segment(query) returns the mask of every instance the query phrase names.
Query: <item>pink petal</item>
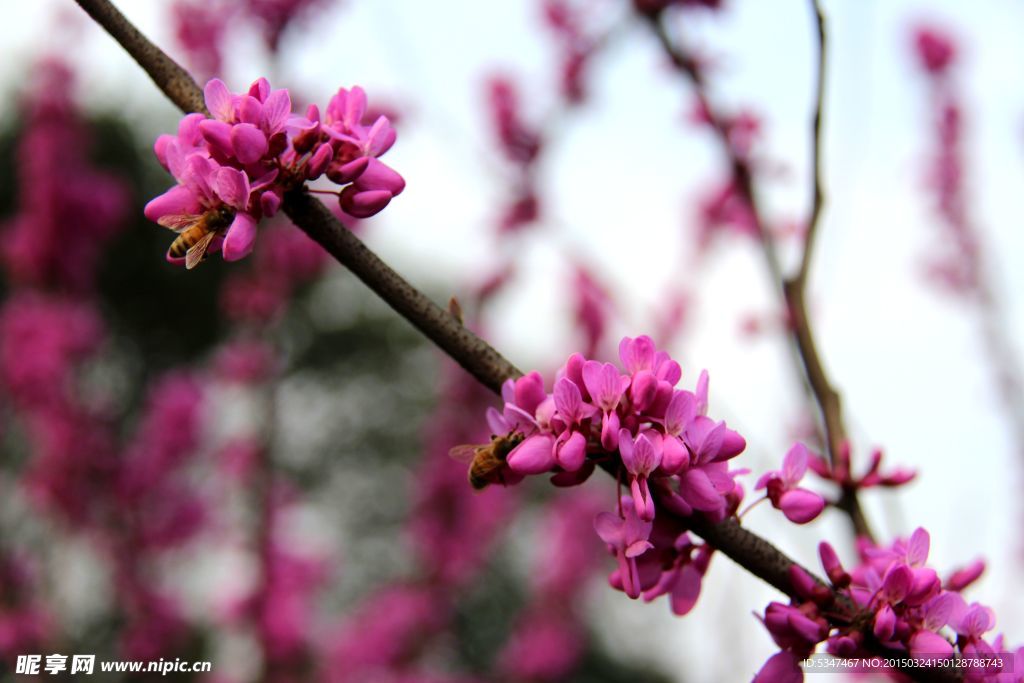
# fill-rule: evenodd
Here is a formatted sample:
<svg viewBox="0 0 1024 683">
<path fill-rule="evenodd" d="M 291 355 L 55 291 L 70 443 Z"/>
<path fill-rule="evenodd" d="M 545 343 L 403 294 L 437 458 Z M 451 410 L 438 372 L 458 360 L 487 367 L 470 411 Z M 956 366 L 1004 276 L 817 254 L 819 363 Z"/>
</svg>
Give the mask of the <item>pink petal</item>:
<svg viewBox="0 0 1024 683">
<path fill-rule="evenodd" d="M 621 340 L 619 348 L 620 360 L 628 373 L 633 374 L 642 370 L 648 370 L 652 369 L 656 347 L 650 337 L 645 335 L 633 339 L 626 337 Z"/>
<path fill-rule="evenodd" d="M 613 546 L 620 546 L 622 543 L 624 520 L 612 513 L 606 512 L 601 512 L 595 517 L 594 524 L 595 531 L 603 541 Z"/>
<path fill-rule="evenodd" d="M 547 394 L 544 389 L 543 377 L 536 370 L 531 372 L 516 380 L 514 384 L 514 403 L 528 413 L 535 413 L 537 409 L 547 398 Z"/>
<path fill-rule="evenodd" d="M 383 115 L 378 118 L 370 129 L 367 135 L 366 153 L 374 157 L 378 157 L 387 152 L 393 145 L 397 137 L 397 133 L 391 125 L 388 119 Z"/>
<path fill-rule="evenodd" d="M 742 453 L 746 446 L 745 439 L 735 431 L 725 428 L 722 434 L 722 440 L 717 459 L 722 460 L 731 458 Z"/>
<path fill-rule="evenodd" d="M 779 477 L 779 472 L 775 471 L 769 471 L 762 475 L 755 483 L 754 490 L 760 490 L 766 488 L 769 482 Z"/>
<path fill-rule="evenodd" d="M 616 412 L 612 412 L 604 415 L 602 423 L 601 440 L 602 447 L 609 451 L 615 450 L 616 444 L 620 428 L 620 420 Z"/>
<path fill-rule="evenodd" d="M 194 194 L 185 187 L 179 185 L 171 188 L 164 193 L 149 201 L 144 208 L 144 214 L 147 219 L 155 222 L 161 217 L 167 215 L 192 215 L 200 213 L 200 207 L 197 199 Z"/>
<path fill-rule="evenodd" d="M 913 580 L 910 590 L 904 600 L 909 605 L 919 605 L 929 600 L 939 593 L 941 586 L 941 582 L 935 570 L 927 567 L 912 569 L 913 575 Z"/>
<path fill-rule="evenodd" d="M 199 123 L 200 132 L 207 143 L 223 156 L 233 155 L 234 151 L 231 139 L 231 133 L 233 126 L 220 120 L 207 119 Z"/>
<path fill-rule="evenodd" d="M 635 541 L 627 546 L 624 551 L 625 557 L 632 559 L 638 557 L 655 546 L 648 541 L 643 539 Z"/>
<path fill-rule="evenodd" d="M 923 609 L 924 617 L 923 624 L 926 629 L 933 631 L 937 631 L 946 625 L 950 620 L 952 616 L 954 607 L 954 600 L 951 593 L 943 593 L 932 599 Z"/>
<path fill-rule="evenodd" d="M 696 415 L 696 401 L 694 395 L 687 391 L 675 391 L 665 413 L 665 426 L 667 434 L 680 435 Z"/>
<path fill-rule="evenodd" d="M 890 565 L 883 578 L 882 585 L 883 598 L 894 604 L 902 601 L 910 589 L 913 579 L 913 575 L 909 567 L 901 563 Z"/>
<path fill-rule="evenodd" d="M 925 630 L 914 633 L 910 640 L 910 654 L 915 657 L 921 657 L 925 656 L 938 657 L 942 659 L 952 656 L 953 652 L 953 646 L 944 638 L 940 635 L 931 631 Z"/>
<path fill-rule="evenodd" d="M 167 153 L 168 147 L 172 147 L 177 145 L 177 137 L 166 134 L 160 134 L 157 138 L 154 144 L 154 152 L 157 157 L 158 161 L 166 170 L 170 170 L 168 162 Z"/>
<path fill-rule="evenodd" d="M 895 632 L 897 617 L 890 605 L 886 604 L 876 613 L 873 625 L 873 634 L 880 640 L 884 642 L 890 641 L 893 637 Z"/>
<path fill-rule="evenodd" d="M 504 435 L 511 431 L 511 426 L 508 422 L 496 408 L 492 407 L 488 407 L 486 414 L 486 419 L 491 433 L 497 435 Z"/>
<path fill-rule="evenodd" d="M 396 198 L 406 186 L 406 181 L 388 165 L 369 157 L 367 161 L 367 169 L 354 181 L 360 190 L 386 189 Z"/>
<path fill-rule="evenodd" d="M 340 185 L 351 183 L 357 179 L 367 168 L 369 161 L 369 157 L 360 157 L 343 165 L 330 164 L 327 171 L 328 178 L 332 181 Z M 329 145 L 324 146 L 331 150 Z"/>
<path fill-rule="evenodd" d="M 825 502 L 821 496 L 805 489 L 798 488 L 783 493 L 779 501 L 779 507 L 789 520 L 797 524 L 805 524 L 816 518 L 824 510 Z"/>
<path fill-rule="evenodd" d="M 554 438 L 549 435 L 536 435 L 528 438 L 511 452 L 506 461 L 512 470 L 521 474 L 537 474 L 551 470 L 556 464 L 553 453 Z"/>
<path fill-rule="evenodd" d="M 269 148 L 268 140 L 264 133 L 253 124 L 241 123 L 232 127 L 231 134 L 231 142 L 235 157 L 243 164 L 250 164 L 260 160 Z"/>
<path fill-rule="evenodd" d="M 976 603 L 971 605 L 961 620 L 957 631 L 962 634 L 971 637 L 979 637 L 992 628 L 995 622 L 993 610 Z"/>
<path fill-rule="evenodd" d="M 578 421 L 582 414 L 582 395 L 577 385 L 570 380 L 563 377 L 556 382 L 554 389 L 554 399 L 557 410 L 564 418 L 569 423 L 574 423 Z"/>
<path fill-rule="evenodd" d="M 557 459 L 560 466 L 565 470 L 571 472 L 573 472 L 581 468 L 586 458 L 586 440 L 583 434 L 574 431 L 567 441 L 562 445 L 557 454 Z"/>
<path fill-rule="evenodd" d="M 656 449 L 651 440 L 646 435 L 640 434 L 634 444 L 633 453 L 633 465 L 635 469 L 629 470 L 635 474 L 646 476 L 659 466 L 661 461 L 661 453 L 660 449 Z"/>
<path fill-rule="evenodd" d="M 306 179 L 311 180 L 316 179 L 324 173 L 333 158 L 333 150 L 327 143 L 319 146 L 310 158 L 306 166 Z"/>
<path fill-rule="evenodd" d="M 805 445 L 798 442 L 791 447 L 784 458 L 781 472 L 785 482 L 790 485 L 794 485 L 800 481 L 806 472 L 809 454 Z"/>
<path fill-rule="evenodd" d="M 269 135 L 282 129 L 291 112 L 292 105 L 289 92 L 286 88 L 273 91 L 268 95 L 263 103 L 261 126 Z"/>
<path fill-rule="evenodd" d="M 282 202 L 281 197 L 273 191 L 262 192 L 260 196 L 260 207 L 265 217 L 271 217 L 275 215 L 279 208 Z"/>
<path fill-rule="evenodd" d="M 221 167 L 216 170 L 213 176 L 213 188 L 216 195 L 228 205 L 240 211 L 244 211 L 248 206 L 250 190 L 248 178 L 244 172 L 233 168 Z"/>
<path fill-rule="evenodd" d="M 924 528 L 918 527 L 913 533 L 910 538 L 907 547 L 907 562 L 912 566 L 922 566 L 926 561 L 929 553 L 930 545 L 930 537 L 928 533 Z"/>
<path fill-rule="evenodd" d="M 680 487 L 680 493 L 685 500 L 696 509 L 704 511 L 714 511 L 720 509 L 723 504 L 723 500 L 706 473 L 701 468 L 691 468 L 682 475 L 682 481 Z"/>
<path fill-rule="evenodd" d="M 655 516 L 655 510 L 646 479 L 641 479 L 633 478 L 630 483 L 632 499 L 637 512 L 640 519 L 646 522 L 652 521 Z"/>
<path fill-rule="evenodd" d="M 702 370 L 698 380 L 695 392 L 697 403 L 698 414 L 705 415 L 708 407 L 708 395 L 709 377 L 706 370 Z"/>
<path fill-rule="evenodd" d="M 355 86 L 348 91 L 345 103 L 344 122 L 351 128 L 360 125 L 366 110 L 367 102 L 367 98 L 365 92 L 361 86 Z"/>
<path fill-rule="evenodd" d="M 257 231 L 257 224 L 254 218 L 248 214 L 239 212 L 235 217 L 225 236 L 223 244 L 223 256 L 226 261 L 237 261 L 248 255 L 253 250 Z"/>
<path fill-rule="evenodd" d="M 670 598 L 671 608 L 674 614 L 684 617 L 695 605 L 701 591 L 702 575 L 692 564 L 688 563 L 679 571 L 679 576 L 671 593 Z"/>
<path fill-rule="evenodd" d="M 263 107 L 259 100 L 249 95 L 239 97 L 237 109 L 238 119 L 239 122 L 252 124 L 258 126 L 262 118 L 262 111 Z"/>
<path fill-rule="evenodd" d="M 215 118 L 221 121 L 230 121 L 233 114 L 232 99 L 232 95 L 225 84 L 219 79 L 214 78 L 207 83 L 204 89 L 204 97 L 207 108 Z"/>
<path fill-rule="evenodd" d="M 260 102 L 264 102 L 266 100 L 271 89 L 269 81 L 264 77 L 260 77 L 251 84 L 248 91 L 248 95 L 255 98 Z"/>
<path fill-rule="evenodd" d="M 341 194 L 340 201 L 342 210 L 351 215 L 358 218 L 368 218 L 378 213 L 385 208 L 392 198 L 392 193 L 385 190 L 377 191 L 360 192 L 355 187 L 350 185 Z"/>
<path fill-rule="evenodd" d="M 200 143 L 201 136 L 199 128 L 200 123 L 207 118 L 202 114 L 193 112 L 187 115 L 179 122 L 177 137 L 180 141 L 189 146 L 196 146 Z"/>
<path fill-rule="evenodd" d="M 610 363 L 600 363 L 596 361 L 587 361 L 583 366 L 582 372 L 585 386 L 594 403 L 606 411 L 614 410 L 621 396 L 621 388 L 620 375 L 617 369 Z"/>
<path fill-rule="evenodd" d="M 679 438 L 672 436 L 667 436 L 663 442 L 661 466 L 664 471 L 669 474 L 674 474 L 689 466 L 689 452 Z"/>
<path fill-rule="evenodd" d="M 978 559 L 966 567 L 955 572 L 946 580 L 946 588 L 951 591 L 961 591 L 979 578 L 983 573 L 986 567 L 984 560 Z"/>
<path fill-rule="evenodd" d="M 824 638 L 825 634 L 823 627 L 816 621 L 806 616 L 797 610 L 793 610 L 788 613 L 788 622 L 790 627 L 811 644 L 819 642 Z"/>
<path fill-rule="evenodd" d="M 658 387 L 658 381 L 651 371 L 642 370 L 634 374 L 630 388 L 630 396 L 634 405 L 638 411 L 643 412 L 651 405 L 656 395 Z"/>
<path fill-rule="evenodd" d="M 682 374 L 682 369 L 678 362 L 672 360 L 666 352 L 658 352 L 655 364 L 657 369 L 656 373 L 659 379 L 667 383 L 671 386 L 675 386 L 681 378 Z"/>
</svg>

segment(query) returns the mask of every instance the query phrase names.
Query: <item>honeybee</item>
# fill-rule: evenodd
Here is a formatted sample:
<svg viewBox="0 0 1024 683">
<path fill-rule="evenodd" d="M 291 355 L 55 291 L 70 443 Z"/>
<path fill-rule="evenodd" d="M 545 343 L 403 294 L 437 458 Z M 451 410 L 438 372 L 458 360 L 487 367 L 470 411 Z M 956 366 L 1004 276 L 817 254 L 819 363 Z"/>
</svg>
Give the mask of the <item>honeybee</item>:
<svg viewBox="0 0 1024 683">
<path fill-rule="evenodd" d="M 162 226 L 174 230 L 178 235 L 167 251 L 170 258 L 180 258 L 184 256 L 186 269 L 192 269 L 204 260 L 206 252 L 214 238 L 230 225 L 234 217 L 234 212 L 222 206 L 197 215 L 193 214 L 173 214 L 162 216 L 156 221 Z"/>
<path fill-rule="evenodd" d="M 502 470 L 506 463 L 506 459 L 510 452 L 524 440 L 524 435 L 516 433 L 511 433 L 504 436 L 492 436 L 491 442 L 486 444 L 464 444 L 453 447 L 450 452 L 451 457 L 463 461 L 470 462 L 468 473 L 468 481 L 474 489 L 480 490 L 493 483 L 503 483 Z"/>
</svg>

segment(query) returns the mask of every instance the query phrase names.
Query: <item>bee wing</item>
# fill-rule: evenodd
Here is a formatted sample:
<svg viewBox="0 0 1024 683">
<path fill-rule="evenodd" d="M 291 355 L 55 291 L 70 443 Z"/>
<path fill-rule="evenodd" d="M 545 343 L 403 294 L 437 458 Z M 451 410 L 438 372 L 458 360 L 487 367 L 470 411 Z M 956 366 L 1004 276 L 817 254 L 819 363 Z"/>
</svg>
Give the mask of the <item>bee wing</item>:
<svg viewBox="0 0 1024 683">
<path fill-rule="evenodd" d="M 202 217 L 198 215 L 186 214 L 168 214 L 157 219 L 158 224 L 179 233 L 196 224 Z"/>
<path fill-rule="evenodd" d="M 191 270 L 197 266 L 202 261 L 211 242 L 216 235 L 216 231 L 210 231 L 204 235 L 187 251 L 185 264 L 187 269 Z"/>
<path fill-rule="evenodd" d="M 452 448 L 449 453 L 450 457 L 458 461 L 466 463 L 472 462 L 475 457 L 480 446 L 472 444 L 462 444 Z"/>
</svg>

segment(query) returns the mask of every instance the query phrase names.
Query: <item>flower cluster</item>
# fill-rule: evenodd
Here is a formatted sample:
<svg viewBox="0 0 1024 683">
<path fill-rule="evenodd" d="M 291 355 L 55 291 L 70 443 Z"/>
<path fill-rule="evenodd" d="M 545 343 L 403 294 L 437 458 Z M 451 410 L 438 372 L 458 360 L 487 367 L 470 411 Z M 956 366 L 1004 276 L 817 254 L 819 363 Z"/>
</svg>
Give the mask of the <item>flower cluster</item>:
<svg viewBox="0 0 1024 683">
<path fill-rule="evenodd" d="M 707 417 L 708 376 L 702 372 L 694 392 L 675 388 L 683 375 L 679 364 L 657 348 L 649 337 L 623 338 L 618 349 L 623 370 L 610 363 L 603 363 L 574 354 L 558 372 L 552 393 L 545 392 L 542 376 L 536 371 L 504 384 L 504 411 L 489 409 L 488 420 L 493 434 L 521 434 L 521 442 L 508 453 L 502 471 L 494 474 L 495 480 L 512 483 L 528 475 L 553 472 L 553 483 L 565 487 L 583 482 L 599 463 L 623 474 L 631 494 L 623 499 L 617 513 L 601 513 L 595 520 L 596 531 L 615 553 L 620 565 L 609 581 L 634 599 L 646 591 L 647 599 L 678 589 L 689 594 L 707 562 L 702 550 L 691 543 L 677 520 L 698 512 L 718 521 L 735 512 L 742 495 L 727 462 L 745 449 L 745 439 L 722 423 Z M 673 514 L 667 519 L 655 518 L 655 499 Z M 680 597 L 679 610 L 688 602 Z"/>
<path fill-rule="evenodd" d="M 209 241 L 187 240 L 189 253 L 201 245 L 210 252 L 221 250 L 226 261 L 243 259 L 253 249 L 259 220 L 277 213 L 286 192 L 325 174 L 334 182 L 345 186 L 339 195 L 342 209 L 355 217 L 368 217 L 382 210 L 405 187 L 403 178 L 377 159 L 393 145 L 397 135 L 384 115 L 367 126 L 363 120 L 366 110 L 366 96 L 362 88 L 340 89 L 329 103 L 322 121 L 317 105 L 311 105 L 304 116 L 292 115 L 292 102 L 287 89 L 272 90 L 267 80 L 260 77 L 245 93 L 231 93 L 223 82 L 213 78 L 203 91 L 212 119 L 196 113 L 183 117 L 176 135 L 161 135 L 154 146 L 157 158 L 179 183 L 146 205 L 146 217 L 182 233 L 200 231 L 194 239 L 213 233 Z M 167 260 L 188 263 L 182 248 L 172 246 Z"/>
<path fill-rule="evenodd" d="M 993 611 L 976 603 L 968 604 L 959 593 L 981 575 L 984 566 L 979 562 L 942 580 L 934 569 L 926 565 L 930 542 L 929 532 L 919 527 L 907 540 L 899 539 L 886 548 L 859 542 L 860 564 L 847 572 L 831 545 L 823 541 L 819 547 L 820 558 L 832 590 L 817 582 L 799 567 L 793 566 L 789 575 L 799 598 L 789 605 L 774 602 L 769 604 L 762 621 L 781 651 L 770 658 L 755 678 L 755 682 L 803 681 L 799 662 L 811 654 L 823 641 L 829 654 L 842 657 L 869 656 L 869 649 L 879 645 L 893 652 L 904 652 L 917 659 L 943 659 L 955 656 L 999 661 L 998 654 L 1006 651 L 1002 636 L 989 640 L 984 636 L 996 625 Z M 1003 666 L 965 666 L 964 681 L 1014 681 L 1024 657 L 1024 646 L 1011 655 L 1016 662 L 1004 662 Z M 835 627 L 824 616 L 836 605 L 837 597 L 849 600 L 856 613 L 846 626 Z"/>
</svg>

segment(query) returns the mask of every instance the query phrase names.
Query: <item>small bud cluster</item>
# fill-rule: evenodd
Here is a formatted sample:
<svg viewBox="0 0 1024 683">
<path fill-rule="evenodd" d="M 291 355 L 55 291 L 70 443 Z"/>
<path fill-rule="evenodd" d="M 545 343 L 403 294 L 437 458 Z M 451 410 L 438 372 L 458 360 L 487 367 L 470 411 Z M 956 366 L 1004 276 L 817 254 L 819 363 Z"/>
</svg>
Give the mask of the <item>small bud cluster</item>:
<svg viewBox="0 0 1024 683">
<path fill-rule="evenodd" d="M 176 179 L 179 184 L 146 204 L 146 217 L 181 232 L 204 219 L 218 230 L 207 251 L 222 251 L 225 260 L 235 261 L 251 253 L 260 219 L 277 214 L 286 192 L 325 174 L 335 183 L 345 186 L 339 195 L 342 210 L 360 219 L 378 213 L 405 187 L 402 177 L 377 159 L 393 145 L 397 134 L 383 115 L 370 125 L 363 125 L 367 97 L 361 88 L 340 89 L 329 103 L 322 121 L 317 105 L 311 105 L 304 116 L 292 115 L 292 103 L 287 89 L 272 90 L 266 78 L 255 81 L 246 93 L 232 94 L 224 83 L 214 78 L 205 86 L 205 102 L 213 118 L 196 113 L 183 117 L 176 135 L 161 135 L 154 147 L 159 161 Z M 185 259 L 168 252 L 168 261 L 179 262 Z"/>
</svg>

